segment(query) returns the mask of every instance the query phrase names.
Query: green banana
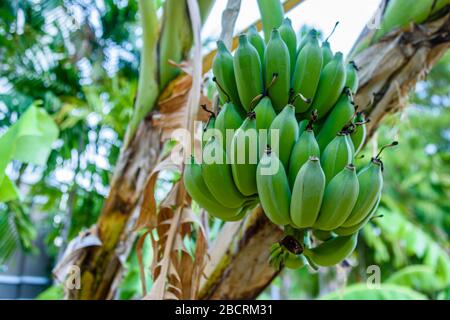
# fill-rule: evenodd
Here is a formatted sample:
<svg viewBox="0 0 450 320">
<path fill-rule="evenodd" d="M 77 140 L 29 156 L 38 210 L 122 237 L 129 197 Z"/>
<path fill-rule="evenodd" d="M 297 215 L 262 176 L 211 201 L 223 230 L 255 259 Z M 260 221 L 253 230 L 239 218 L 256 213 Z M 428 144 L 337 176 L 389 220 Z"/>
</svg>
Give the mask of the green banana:
<svg viewBox="0 0 450 320">
<path fill-rule="evenodd" d="M 220 219 L 228 221 L 238 216 L 240 208 L 231 209 L 225 207 L 216 200 L 207 187 L 202 176 L 202 169 L 200 165 L 195 162 L 194 157 L 191 157 L 191 160 L 185 167 L 183 179 L 186 190 L 193 200 L 212 215 Z"/>
<path fill-rule="evenodd" d="M 250 196 L 257 193 L 256 178 L 256 170 L 258 162 L 258 139 L 257 135 L 255 113 L 251 111 L 248 116 L 244 121 L 240 128 L 236 132 L 232 140 L 231 149 L 233 151 L 230 156 L 232 160 L 231 168 L 234 181 L 237 188 L 244 196 Z"/>
<path fill-rule="evenodd" d="M 306 265 L 308 265 L 308 263 L 304 255 L 303 254 L 297 255 L 290 252 L 288 252 L 287 256 L 285 259 L 284 263 L 285 267 L 289 268 L 290 269 L 295 269 L 293 270 L 299 269 Z"/>
<path fill-rule="evenodd" d="M 385 34 L 395 28 L 403 27 L 411 24 L 412 23 L 419 24 L 426 20 L 431 15 L 442 9 L 445 5 L 450 5 L 450 0 L 425 0 L 413 2 L 406 0 L 390 0 L 388 3 L 384 12 L 380 27 L 377 30 L 373 41 L 377 41 Z"/>
<path fill-rule="evenodd" d="M 349 227 L 344 227 L 342 226 L 332 231 L 334 233 L 340 236 L 347 236 L 355 233 L 362 229 L 373 216 L 378 208 L 379 203 L 381 198 L 381 194 L 380 194 L 375 205 L 374 206 L 371 210 L 369 214 L 364 218 L 364 220 L 357 224 Z"/>
<path fill-rule="evenodd" d="M 326 178 L 328 184 L 334 176 L 338 173 L 347 165 L 352 162 L 353 156 L 345 133 L 339 133 L 327 146 L 321 154 L 321 164 L 324 171 Z"/>
<path fill-rule="evenodd" d="M 279 29 L 280 34 L 288 49 L 290 58 L 290 75 L 292 75 L 295 67 L 295 65 L 297 54 L 297 37 L 295 32 L 292 26 L 291 20 L 289 18 L 285 18 Z"/>
<path fill-rule="evenodd" d="M 293 104 L 296 106 L 296 113 L 303 113 L 309 108 L 318 88 L 323 62 L 322 55 L 317 36 L 317 32 L 314 30 L 307 38 L 305 45 L 300 51 L 296 60 L 295 66 L 291 82 L 291 86 L 294 94 L 301 93 L 305 98 L 310 99 L 310 103 L 305 102 L 303 99 L 296 99 Z"/>
<path fill-rule="evenodd" d="M 345 136 L 345 137 L 350 148 L 350 150 L 352 157 L 352 161 L 354 158 L 355 152 L 355 148 L 352 140 L 349 133 L 345 131 L 344 130 Z"/>
<path fill-rule="evenodd" d="M 316 140 L 312 129 L 308 128 L 307 130 L 303 132 L 298 140 L 295 144 L 293 148 L 290 156 L 288 172 L 289 182 L 292 189 L 298 173 L 302 167 L 308 160 L 312 156 L 316 157 L 320 157 L 320 150 Z"/>
<path fill-rule="evenodd" d="M 345 87 L 349 88 L 354 95 L 357 91 L 359 86 L 359 82 L 358 73 L 357 74 L 358 69 L 354 61 L 352 61 L 347 64 L 346 71 L 346 82 Z"/>
<path fill-rule="evenodd" d="M 299 135 L 301 136 L 306 129 L 308 125 L 309 121 L 310 120 L 304 119 L 302 120 L 300 120 L 298 124 L 299 128 Z"/>
<path fill-rule="evenodd" d="M 269 262 L 269 263 L 274 269 L 279 270 L 284 260 L 285 251 L 281 245 L 277 242 L 272 245 L 270 249 Z"/>
<path fill-rule="evenodd" d="M 327 241 L 334 237 L 332 233 L 333 232 L 328 231 L 318 230 L 319 229 L 314 229 L 313 232 L 312 232 L 315 238 L 321 241 Z"/>
<path fill-rule="evenodd" d="M 323 61 L 323 65 L 324 67 L 332 60 L 334 55 L 330 47 L 330 43 L 328 41 L 324 41 L 321 48 L 322 50 Z"/>
<path fill-rule="evenodd" d="M 318 216 L 321 206 L 325 188 L 325 177 L 318 158 L 313 156 L 301 167 L 292 189 L 292 197 L 290 209 L 290 215 L 293 225 L 297 228 L 307 228 L 313 226 Z"/>
<path fill-rule="evenodd" d="M 279 28 L 282 23 L 284 16 L 284 10 L 280 0 L 256 0 L 259 8 L 266 43 L 270 40 L 271 33 L 274 28 Z"/>
<path fill-rule="evenodd" d="M 253 197 L 247 199 L 242 208 L 240 208 L 237 215 L 225 221 L 238 221 L 242 219 L 246 214 L 249 210 L 251 210 L 259 203 L 257 200 L 258 199 Z"/>
<path fill-rule="evenodd" d="M 344 227 L 349 227 L 357 224 L 366 218 L 374 206 L 382 192 L 383 181 L 382 170 L 382 164 L 380 160 L 376 158 L 373 158 L 368 166 L 360 171 L 358 174 L 358 178 L 360 189 L 359 195 L 356 203 L 350 215 L 342 225 Z"/>
<path fill-rule="evenodd" d="M 257 167 L 257 177 L 256 175 L 257 186 L 260 202 L 263 209 L 268 218 L 274 223 L 280 225 L 286 225 L 290 224 L 290 213 L 289 211 L 291 199 L 291 192 L 289 186 L 287 175 L 283 166 L 277 155 L 268 148 L 262 157 Z"/>
<path fill-rule="evenodd" d="M 334 107 L 330 113 L 326 118 L 325 122 L 322 127 L 317 137 L 317 143 L 319 144 L 320 150 L 324 150 L 327 145 L 334 139 L 339 132 L 343 130 L 346 125 L 350 122 L 355 112 L 355 108 L 353 103 L 349 94 L 343 94 L 339 99 Z"/>
<path fill-rule="evenodd" d="M 219 138 L 213 136 L 203 149 L 202 170 L 203 178 L 209 190 L 216 200 L 224 206 L 230 208 L 238 208 L 243 206 L 246 200 L 244 196 L 239 191 L 235 185 L 233 180 L 231 167 L 227 160 L 227 156 L 224 150 Z"/>
<path fill-rule="evenodd" d="M 360 187 L 360 193 L 356 203 L 350 215 L 342 225 L 344 229 L 339 232 L 348 232 L 356 228 L 360 228 L 364 226 L 377 209 L 380 201 L 383 184 L 383 163 L 380 158 L 382 152 L 386 149 L 397 145 L 398 141 L 395 141 L 390 144 L 383 146 L 375 157 L 372 158 L 368 166 L 361 170 L 358 174 L 358 179 Z"/>
<path fill-rule="evenodd" d="M 256 115 L 256 126 L 258 134 L 259 146 L 259 155 L 261 157 L 264 150 L 268 143 L 268 136 L 269 128 L 276 116 L 276 112 L 273 108 L 270 98 L 266 96 L 261 99 L 255 108 L 254 111 Z"/>
<path fill-rule="evenodd" d="M 256 114 L 256 126 L 257 130 L 264 129 L 268 130 L 269 129 L 271 124 L 275 118 L 276 117 L 276 113 L 272 105 L 270 98 L 266 96 L 261 99 L 254 109 L 254 111 Z"/>
<path fill-rule="evenodd" d="M 262 63 L 260 60 L 258 52 L 249 42 L 247 35 L 241 34 L 239 37 L 239 44 L 234 56 L 233 62 L 237 87 L 240 100 L 245 110 L 250 112 L 254 98 L 263 93 L 264 88 L 263 84 L 262 67 Z"/>
<path fill-rule="evenodd" d="M 339 227 L 344 223 L 351 213 L 358 198 L 359 189 L 358 176 L 357 178 L 355 167 L 351 164 L 349 164 L 331 180 L 329 184 L 326 186 L 321 209 L 318 218 L 314 224 L 314 228 L 326 231 L 330 231 Z"/>
<path fill-rule="evenodd" d="M 312 37 L 317 37 L 318 35 L 318 33 L 316 29 L 311 29 L 306 35 L 302 37 L 299 43 L 297 50 L 297 57 L 298 55 L 306 44 L 310 39 Z"/>
<path fill-rule="evenodd" d="M 290 60 L 288 48 L 281 37 L 279 32 L 276 28 L 272 32 L 270 40 L 267 45 L 265 53 L 265 61 L 264 65 L 265 73 L 265 87 L 272 102 L 274 108 L 278 113 L 285 107 L 289 100 L 290 78 Z"/>
<path fill-rule="evenodd" d="M 240 127 L 243 121 L 238 108 L 232 103 L 226 103 L 220 110 L 217 116 L 215 123 L 215 129 L 219 130 L 222 136 L 222 141 L 226 142 L 225 150 L 229 150 L 231 144 L 232 138 L 235 132 L 233 131 Z"/>
<path fill-rule="evenodd" d="M 346 72 L 343 59 L 343 54 L 339 51 L 330 62 L 323 68 L 315 96 L 311 106 L 311 110 L 317 110 L 319 119 L 325 116 L 335 104 L 344 89 L 346 81 Z"/>
<path fill-rule="evenodd" d="M 214 113 L 211 113 L 209 118 L 203 129 L 202 134 L 202 148 L 204 147 L 209 139 L 208 136 L 210 137 L 214 134 L 210 134 L 211 130 L 215 129 L 215 126 L 216 118 Z"/>
<path fill-rule="evenodd" d="M 263 39 L 258 32 L 255 26 L 253 24 L 248 30 L 248 37 L 249 41 L 257 51 L 259 55 L 261 63 L 265 62 L 264 61 L 264 55 L 266 46 L 264 41 Z"/>
<path fill-rule="evenodd" d="M 233 63 L 233 57 L 223 42 L 220 39 L 217 43 L 217 53 L 214 59 L 212 68 L 215 79 L 216 85 L 222 105 L 223 104 L 230 101 L 240 108 L 241 108 L 241 102 L 239 98 L 238 90 L 236 85 L 235 74 Z"/>
<path fill-rule="evenodd" d="M 358 154 L 364 146 L 365 140 L 367 136 L 367 129 L 366 125 L 367 121 L 364 116 L 364 113 L 360 112 L 358 112 L 355 118 L 354 124 L 355 128 L 354 129 L 350 136 L 354 146 L 355 150 L 355 154 Z"/>
<path fill-rule="evenodd" d="M 284 167 L 287 169 L 291 151 L 295 143 L 298 138 L 298 125 L 297 121 L 295 117 L 295 110 L 293 105 L 287 105 L 275 118 L 272 123 L 269 129 L 269 135 L 268 137 L 269 145 L 272 149 L 278 156 Z M 278 140 L 276 138 L 278 132 Z"/>
<path fill-rule="evenodd" d="M 350 255 L 355 249 L 357 244 L 357 240 L 358 234 L 356 233 L 349 236 L 336 237 L 322 243 L 316 247 L 311 249 L 307 248 L 304 249 L 304 255 L 311 260 L 311 262 L 319 266 L 326 267 L 332 266 L 338 264 Z"/>
</svg>

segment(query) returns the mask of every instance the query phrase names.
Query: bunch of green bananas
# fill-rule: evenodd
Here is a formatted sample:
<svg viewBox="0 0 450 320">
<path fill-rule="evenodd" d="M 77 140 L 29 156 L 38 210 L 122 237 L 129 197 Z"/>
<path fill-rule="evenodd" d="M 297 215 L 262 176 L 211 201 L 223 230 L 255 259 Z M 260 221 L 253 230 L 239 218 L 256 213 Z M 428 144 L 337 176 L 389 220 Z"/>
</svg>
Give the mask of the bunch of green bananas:
<svg viewBox="0 0 450 320">
<path fill-rule="evenodd" d="M 239 46 L 234 55 L 218 40 L 218 52 L 213 63 L 213 73 L 221 104 L 218 114 L 213 114 L 205 127 L 201 164 L 192 159 L 186 166 L 184 176 L 185 187 L 191 198 L 212 215 L 226 221 L 235 221 L 243 218 L 248 210 L 260 204 L 268 218 L 274 223 L 284 227 L 285 232 L 300 250 L 292 251 L 287 243 L 275 244 L 271 251 L 271 260 L 276 267 L 283 265 L 294 268 L 308 264 L 313 267 L 334 265 L 346 258 L 355 249 L 358 231 L 372 218 L 380 200 L 383 181 L 381 160 L 378 154 L 367 166 L 358 171 L 353 164 L 355 155 L 361 150 L 366 138 L 366 120 L 363 113 L 357 113 L 352 99 L 358 88 L 357 68 L 352 61 L 345 66 L 342 53 L 333 54 L 327 41 L 320 45 L 317 31 L 313 30 L 297 44 L 297 38 L 288 18 L 277 28 L 273 28 L 267 44 L 254 27 L 247 33 L 239 35 Z M 322 243 L 312 246 L 310 234 Z"/>
</svg>

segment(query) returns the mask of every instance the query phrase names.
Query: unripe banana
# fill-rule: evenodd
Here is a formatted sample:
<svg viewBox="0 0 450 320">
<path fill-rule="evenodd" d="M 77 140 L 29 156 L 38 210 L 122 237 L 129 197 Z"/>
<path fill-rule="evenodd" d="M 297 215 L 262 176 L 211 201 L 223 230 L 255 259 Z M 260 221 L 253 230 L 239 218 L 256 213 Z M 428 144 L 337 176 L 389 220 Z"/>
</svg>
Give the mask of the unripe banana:
<svg viewBox="0 0 450 320">
<path fill-rule="evenodd" d="M 318 230 L 319 229 L 314 229 L 312 232 L 315 238 L 321 241 L 327 241 L 334 237 L 332 233 L 333 232 L 328 231 Z"/>
<path fill-rule="evenodd" d="M 218 202 L 211 193 L 206 185 L 202 176 L 202 170 L 200 165 L 196 163 L 192 156 L 191 160 L 185 167 L 183 179 L 186 190 L 193 200 L 198 203 L 200 207 L 204 208 L 208 213 L 220 219 L 229 221 L 237 217 L 240 210 L 239 208 L 232 209 L 225 207 Z"/>
<path fill-rule="evenodd" d="M 239 36 L 239 45 L 235 53 L 233 61 L 236 83 L 241 103 L 246 111 L 250 111 L 253 101 L 258 95 L 262 94 L 264 90 L 262 72 L 262 65 L 257 50 L 249 43 L 247 35 L 243 34 Z"/>
<path fill-rule="evenodd" d="M 299 128 L 299 135 L 301 136 L 306 129 L 308 125 L 309 121 L 310 120 L 304 119 L 302 120 L 300 120 L 298 124 Z"/>
<path fill-rule="evenodd" d="M 238 221 L 242 219 L 246 214 L 247 212 L 251 210 L 259 203 L 258 199 L 254 197 L 249 197 L 245 202 L 242 208 L 240 208 L 236 216 L 232 217 L 225 221 Z"/>
<path fill-rule="evenodd" d="M 327 117 L 317 137 L 317 141 L 320 147 L 320 150 L 324 150 L 325 148 L 336 136 L 351 120 L 355 112 L 355 108 L 350 96 L 347 94 L 342 94 L 335 106 Z"/>
<path fill-rule="evenodd" d="M 235 132 L 233 131 L 240 127 L 243 121 L 238 108 L 232 103 L 226 103 L 220 110 L 215 122 L 215 129 L 219 130 L 222 135 L 222 141 L 226 141 L 226 150 L 228 150 L 231 144 L 232 138 Z M 229 130 L 228 135 L 227 130 Z"/>
<path fill-rule="evenodd" d="M 355 153 L 355 148 L 353 144 L 353 142 L 350 136 L 351 135 L 346 132 L 345 135 L 345 137 L 350 148 L 352 157 L 352 161 L 353 161 Z"/>
<path fill-rule="evenodd" d="M 232 140 L 231 149 L 233 151 L 230 155 L 232 162 L 231 166 L 233 178 L 237 189 L 245 196 L 250 196 L 257 193 L 256 178 L 256 170 L 258 162 L 258 139 L 256 127 L 255 112 L 250 112 L 248 116 L 244 121 L 240 128 L 236 132 Z"/>
<path fill-rule="evenodd" d="M 255 26 L 253 24 L 248 30 L 248 39 L 249 41 L 257 51 L 259 55 L 262 65 L 265 60 L 264 59 L 264 54 L 266 46 L 264 41 L 263 39 L 258 32 Z"/>
<path fill-rule="evenodd" d="M 317 110 L 319 119 L 325 116 L 335 104 L 344 89 L 346 80 L 346 72 L 342 53 L 338 52 L 334 57 L 323 69 L 312 105 L 311 110 Z"/>
<path fill-rule="evenodd" d="M 370 212 L 364 219 L 364 220 L 357 224 L 353 226 L 349 227 L 344 227 L 342 226 L 332 231 L 336 234 L 340 236 L 347 236 L 355 233 L 362 229 L 374 215 L 378 208 L 379 203 L 381 198 L 381 193 L 378 198 L 376 203 Z"/>
<path fill-rule="evenodd" d="M 325 188 L 325 177 L 318 158 L 313 156 L 300 168 L 292 190 L 292 196 L 290 210 L 291 221 L 296 228 L 305 228 L 312 227 L 317 219 L 321 206 Z"/>
<path fill-rule="evenodd" d="M 317 34 L 314 30 L 308 37 L 304 47 L 302 48 L 297 57 L 291 83 L 291 86 L 294 94 L 300 93 L 308 99 L 313 100 L 317 90 L 322 69 L 323 61 L 321 49 L 317 38 Z M 296 113 L 303 113 L 310 107 L 310 103 L 305 102 L 303 99 L 296 99 L 293 104 L 296 106 Z"/>
<path fill-rule="evenodd" d="M 203 129 L 202 136 L 202 147 L 204 147 L 209 139 L 207 136 L 211 137 L 212 135 L 207 134 L 210 133 L 207 131 L 215 129 L 215 126 L 216 118 L 214 114 L 215 113 L 212 113 L 209 118 L 207 123 L 206 124 Z"/>
<path fill-rule="evenodd" d="M 316 135 L 317 136 L 320 132 L 320 131 L 322 128 L 326 120 L 326 117 L 325 117 L 321 119 L 318 119 L 314 122 L 313 129 Z"/>
<path fill-rule="evenodd" d="M 324 68 L 328 63 L 332 61 L 334 55 L 330 47 L 330 45 L 328 41 L 324 41 L 322 44 L 322 48 L 323 64 Z"/>
<path fill-rule="evenodd" d="M 445 6 L 450 4 L 450 0 L 427 0 L 412 2 L 408 0 L 392 0 L 387 3 L 379 29 L 378 28 L 372 40 L 377 42 L 383 35 L 395 28 L 399 28 L 404 27 L 412 23 L 419 24 L 441 9 Z"/>
<path fill-rule="evenodd" d="M 295 67 L 295 65 L 297 54 L 297 37 L 295 32 L 292 26 L 291 20 L 289 18 L 285 18 L 279 29 L 280 34 L 288 49 L 290 58 L 290 75 L 292 75 Z"/>
<path fill-rule="evenodd" d="M 381 194 L 383 182 L 382 172 L 381 168 L 382 164 L 377 158 L 373 158 L 368 166 L 360 171 L 358 174 L 359 187 L 360 189 L 357 201 L 350 215 L 342 225 L 344 227 L 350 227 L 359 223 L 364 220 L 371 211 Z"/>
<path fill-rule="evenodd" d="M 264 129 L 268 130 L 269 129 L 271 124 L 275 118 L 276 117 L 276 113 L 272 105 L 270 98 L 266 96 L 266 97 L 262 98 L 256 106 L 254 110 L 256 114 L 256 126 L 257 130 Z"/>
<path fill-rule="evenodd" d="M 306 265 L 308 265 L 308 263 L 304 255 L 303 254 L 297 255 L 290 252 L 288 252 L 288 254 L 284 262 L 285 267 L 286 267 L 290 269 L 295 269 L 293 270 L 299 269 Z"/>
<path fill-rule="evenodd" d="M 302 167 L 308 160 L 312 156 L 319 158 L 320 156 L 320 152 L 319 147 L 315 138 L 314 133 L 309 127 L 307 130 L 303 132 L 298 140 L 295 144 L 293 148 L 290 156 L 288 173 L 289 181 L 291 188 L 293 188 L 297 175 Z"/>
<path fill-rule="evenodd" d="M 234 68 L 233 63 L 233 57 L 223 42 L 220 40 L 216 42 L 218 50 L 213 62 L 213 73 L 216 80 L 216 85 L 222 105 L 223 104 L 230 101 L 240 108 L 241 104 L 239 97 L 238 90 L 236 84 Z"/>
<path fill-rule="evenodd" d="M 351 62 L 347 64 L 346 71 L 346 82 L 345 87 L 349 88 L 354 95 L 357 91 L 359 86 L 359 80 L 358 75 L 357 73 L 358 69 L 354 61 L 351 61 Z"/>
<path fill-rule="evenodd" d="M 237 208 L 242 207 L 246 200 L 236 187 L 232 175 L 232 170 L 230 165 L 227 161 L 227 156 L 220 141 L 220 138 L 216 137 L 212 137 L 208 143 L 204 146 L 203 153 L 202 172 L 204 181 L 212 195 L 213 195 L 215 199 L 224 206 L 230 208 Z"/>
<path fill-rule="evenodd" d="M 289 100 L 290 78 L 290 60 L 288 48 L 281 37 L 278 30 L 274 28 L 270 40 L 267 45 L 265 53 L 265 87 L 267 88 L 268 94 L 272 102 L 274 108 L 278 113 L 285 107 Z"/>
<path fill-rule="evenodd" d="M 269 130 L 269 144 L 274 151 L 278 151 L 277 155 L 285 168 L 288 168 L 288 164 L 292 148 L 298 138 L 298 125 L 297 121 L 295 117 L 295 108 L 291 105 L 287 105 L 275 118 L 272 123 Z M 278 132 L 278 139 L 273 140 L 277 133 Z"/>
<path fill-rule="evenodd" d="M 315 264 L 319 266 L 326 267 L 332 266 L 338 264 L 350 255 L 355 249 L 357 244 L 357 239 L 358 235 L 357 233 L 350 236 L 342 237 L 336 237 L 322 243 L 316 247 L 311 249 L 307 248 L 304 249 L 304 255 L 312 261 Z"/>
<path fill-rule="evenodd" d="M 360 190 L 361 194 L 358 198 L 357 204 L 349 217 L 342 226 L 334 231 L 337 234 L 349 234 L 362 228 L 374 215 L 377 209 L 381 199 L 381 193 L 383 181 L 382 173 L 383 171 L 383 163 L 380 158 L 380 156 L 384 149 L 395 146 L 399 143 L 395 141 L 390 144 L 383 146 L 375 157 L 371 159 L 371 163 L 358 174 L 358 178 L 360 186 Z M 373 204 L 373 197 L 375 197 L 375 204 Z M 358 221 L 356 225 L 354 221 Z"/>
<path fill-rule="evenodd" d="M 339 227 L 344 223 L 351 213 L 357 200 L 359 191 L 359 185 L 355 167 L 351 164 L 349 164 L 331 180 L 329 184 L 326 186 L 321 209 L 317 220 L 314 225 L 314 228 L 326 231 L 330 231 Z"/>
<path fill-rule="evenodd" d="M 311 29 L 305 36 L 301 38 L 300 42 L 297 49 L 297 57 L 298 55 L 306 44 L 311 38 L 312 37 L 317 37 L 318 35 L 318 33 L 316 29 Z"/>
<path fill-rule="evenodd" d="M 290 224 L 290 212 L 291 192 L 289 186 L 288 179 L 284 168 L 276 153 L 271 152 L 270 148 L 266 150 L 257 167 L 257 188 L 262 208 L 269 219 L 274 223 L 280 225 L 286 225 Z"/>
<path fill-rule="evenodd" d="M 345 166 L 352 162 L 353 156 L 351 152 L 351 148 L 348 143 L 348 141 L 344 133 L 339 133 L 328 145 L 325 149 L 321 154 L 321 164 L 325 174 L 326 178 L 328 184 L 334 176 L 340 172 Z"/>
<path fill-rule="evenodd" d="M 270 98 L 266 96 L 261 99 L 255 108 L 254 111 L 256 115 L 256 126 L 258 134 L 259 144 L 259 156 L 262 156 L 265 148 L 268 144 L 268 138 L 269 128 L 276 116 L 276 112 L 273 108 Z"/>
<path fill-rule="evenodd" d="M 258 5 L 261 17 L 266 44 L 270 40 L 271 33 L 274 28 L 279 28 L 282 23 L 284 16 L 284 10 L 280 0 L 257 0 Z"/>
<path fill-rule="evenodd" d="M 357 113 L 356 117 L 354 122 L 355 128 L 351 134 L 350 136 L 354 146 L 355 150 L 355 154 L 357 154 L 360 152 L 364 145 L 367 134 L 366 120 L 363 113 Z"/>
</svg>

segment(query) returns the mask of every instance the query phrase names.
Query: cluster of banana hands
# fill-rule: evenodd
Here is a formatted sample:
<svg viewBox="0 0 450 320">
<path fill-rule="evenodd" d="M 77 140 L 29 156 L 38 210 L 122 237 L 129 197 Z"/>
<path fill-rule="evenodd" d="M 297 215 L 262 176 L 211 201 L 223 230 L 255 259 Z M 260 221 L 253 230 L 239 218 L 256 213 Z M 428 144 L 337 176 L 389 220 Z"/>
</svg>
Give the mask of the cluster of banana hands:
<svg viewBox="0 0 450 320">
<path fill-rule="evenodd" d="M 254 27 L 239 36 L 239 45 L 233 57 L 222 41 L 218 41 L 218 52 L 213 63 L 213 72 L 222 107 L 217 116 L 213 112 L 203 131 L 202 161 L 198 164 L 193 156 L 185 168 L 184 181 L 187 191 L 194 201 L 211 215 L 226 221 L 241 220 L 249 210 L 260 204 L 268 218 L 274 223 L 284 227 L 285 238 L 271 247 L 271 263 L 277 268 L 283 265 L 295 269 L 308 264 L 313 268 L 338 264 L 351 254 L 356 247 L 358 231 L 373 217 L 381 197 L 383 165 L 379 155 L 371 159 L 368 165 L 357 172 L 353 162 L 355 156 L 363 146 L 366 135 L 366 120 L 363 113 L 358 113 L 352 98 L 358 87 L 357 68 L 353 62 L 346 64 L 340 52 L 333 54 L 327 41 L 320 44 L 317 31 L 311 30 L 297 46 L 297 38 L 289 19 L 285 19 L 279 29 L 273 29 L 267 45 Z M 311 233 L 317 241 L 313 247 Z"/>
</svg>

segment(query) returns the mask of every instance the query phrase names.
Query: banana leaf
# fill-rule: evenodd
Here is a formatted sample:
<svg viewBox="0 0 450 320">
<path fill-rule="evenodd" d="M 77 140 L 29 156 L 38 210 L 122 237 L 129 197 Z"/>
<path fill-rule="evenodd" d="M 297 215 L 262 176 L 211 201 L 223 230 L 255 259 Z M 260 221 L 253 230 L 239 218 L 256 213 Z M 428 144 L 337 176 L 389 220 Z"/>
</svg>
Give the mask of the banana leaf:
<svg viewBox="0 0 450 320">
<path fill-rule="evenodd" d="M 19 197 L 19 193 L 13 182 L 7 177 L 5 172 L 7 165 L 13 160 L 17 160 L 26 163 L 38 165 L 45 165 L 51 150 L 52 143 L 58 138 L 59 130 L 57 126 L 53 120 L 44 109 L 36 107 L 36 105 L 31 105 L 15 124 L 10 127 L 0 138 L 0 201 L 3 202 L 13 200 Z"/>
<path fill-rule="evenodd" d="M 406 287 L 392 284 L 382 284 L 377 288 L 370 289 L 366 284 L 361 283 L 346 287 L 342 290 L 336 291 L 325 295 L 320 298 L 322 300 L 427 300 L 426 296 L 418 292 Z"/>
<path fill-rule="evenodd" d="M 447 281 L 441 277 L 435 271 L 431 266 L 423 265 L 411 265 L 400 270 L 391 275 L 387 280 L 386 283 L 394 284 L 412 288 L 418 291 L 423 292 L 433 292 L 442 290 L 447 287 Z"/>
</svg>

